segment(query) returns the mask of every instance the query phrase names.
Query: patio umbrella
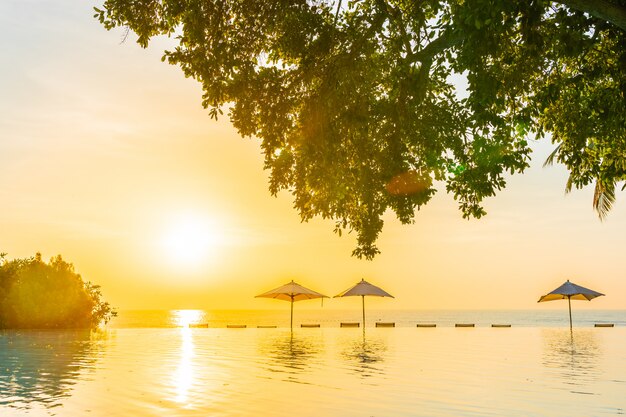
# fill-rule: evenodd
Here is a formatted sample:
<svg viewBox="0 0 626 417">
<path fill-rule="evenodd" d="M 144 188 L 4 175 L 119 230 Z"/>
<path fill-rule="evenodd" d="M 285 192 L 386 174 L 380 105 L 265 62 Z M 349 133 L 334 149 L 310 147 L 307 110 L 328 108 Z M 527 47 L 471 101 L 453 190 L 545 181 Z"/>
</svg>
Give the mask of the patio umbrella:
<svg viewBox="0 0 626 417">
<path fill-rule="evenodd" d="M 362 296 L 363 323 L 363 328 L 365 328 L 365 306 L 364 302 L 365 296 L 369 296 L 388 297 L 394 298 L 394 297 L 382 289 L 362 279 L 359 283 L 335 296 L 335 297 L 358 296 Z"/>
<path fill-rule="evenodd" d="M 552 300 L 568 299 L 570 328 L 572 330 L 571 300 L 587 300 L 589 301 L 599 296 L 604 296 L 604 294 L 577 285 L 567 280 L 564 284 L 547 294 L 541 297 L 537 302 L 554 301 Z"/>
<path fill-rule="evenodd" d="M 293 305 L 294 301 L 298 301 L 319 298 L 328 298 L 327 296 L 302 286 L 296 283 L 292 280 L 291 282 L 262 294 L 256 296 L 255 298 L 272 298 L 291 302 L 291 314 L 290 327 L 293 328 Z"/>
</svg>

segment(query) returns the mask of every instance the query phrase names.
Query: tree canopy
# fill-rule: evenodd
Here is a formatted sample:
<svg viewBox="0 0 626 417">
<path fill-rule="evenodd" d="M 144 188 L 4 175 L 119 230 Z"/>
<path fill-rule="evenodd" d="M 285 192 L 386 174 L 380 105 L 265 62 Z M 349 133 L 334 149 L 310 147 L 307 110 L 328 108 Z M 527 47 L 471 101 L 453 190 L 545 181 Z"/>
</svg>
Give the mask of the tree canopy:
<svg viewBox="0 0 626 417">
<path fill-rule="evenodd" d="M 147 47 L 151 38 L 160 34 L 175 37 L 178 45 L 164 53 L 163 60 L 180 66 L 186 76 L 195 78 L 203 85 L 203 104 L 214 119 L 225 111 L 241 135 L 259 137 L 270 175 L 269 188 L 273 195 L 284 189 L 293 194 L 295 206 L 304 222 L 316 215 L 335 220 L 337 234 L 345 230 L 357 232 L 356 256 L 371 259 L 379 252 L 375 242 L 383 226 L 382 214 L 391 209 L 402 223 L 413 222 L 415 211 L 430 200 L 440 183 L 453 194 L 464 217 L 483 217 L 482 201 L 505 186 L 505 174 L 522 172 L 529 165 L 529 135 L 540 138 L 549 133 L 556 147 L 548 162 L 558 161 L 569 169 L 568 190 L 595 184 L 594 206 L 602 218 L 610 210 L 618 183 L 626 178 L 626 1 L 622 0 L 446 0 L 352 0 L 348 1 L 298 0 L 105 0 L 95 15 L 107 29 L 123 26 L 136 33 L 139 45 Z M 457 94 L 454 81 L 455 73 L 467 77 L 468 94 Z"/>
<path fill-rule="evenodd" d="M 83 281 L 81 276 L 74 271 L 73 265 L 64 261 L 60 255 L 52 258 L 49 263 L 43 262 L 39 253 L 33 257 L 24 259 L 5 260 L 5 254 L 0 254 L 0 328 L 18 329 L 79 328 L 86 329 L 98 327 L 102 322 L 106 323 L 117 314 L 108 303 L 102 300 L 99 286 Z"/>
</svg>

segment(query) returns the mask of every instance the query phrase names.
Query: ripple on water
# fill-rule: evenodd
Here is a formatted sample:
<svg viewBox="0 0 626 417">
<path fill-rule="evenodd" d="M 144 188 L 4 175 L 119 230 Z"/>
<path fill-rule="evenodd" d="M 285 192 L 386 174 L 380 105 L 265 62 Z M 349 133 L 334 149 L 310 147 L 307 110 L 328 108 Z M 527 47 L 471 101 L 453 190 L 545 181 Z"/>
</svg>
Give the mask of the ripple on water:
<svg viewBox="0 0 626 417">
<path fill-rule="evenodd" d="M 413 328 L 379 329 L 296 329 L 180 329 L 116 329 L 100 335 L 86 332 L 0 332 L 0 413 L 2 417 L 59 415 L 64 416 L 247 416 L 251 415 L 292 416 L 334 416 L 545 416 L 585 416 L 617 415 L 625 409 L 626 328 L 601 333 L 593 329 L 570 332 L 559 329 L 525 328 L 507 330 L 438 328 L 426 332 Z"/>
</svg>

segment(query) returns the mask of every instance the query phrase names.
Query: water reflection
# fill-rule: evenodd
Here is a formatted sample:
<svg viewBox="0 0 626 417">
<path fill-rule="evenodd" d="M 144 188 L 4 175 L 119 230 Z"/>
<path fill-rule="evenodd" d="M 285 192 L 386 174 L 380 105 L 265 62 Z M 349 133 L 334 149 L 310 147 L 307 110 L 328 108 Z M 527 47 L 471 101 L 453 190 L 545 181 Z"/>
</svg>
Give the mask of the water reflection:
<svg viewBox="0 0 626 417">
<path fill-rule="evenodd" d="M 322 347 L 320 339 L 312 336 L 299 334 L 292 332 L 286 332 L 277 337 L 273 337 L 261 341 L 260 349 L 261 357 L 270 360 L 265 362 L 267 369 L 271 372 L 284 373 L 288 374 L 288 380 L 296 382 L 302 382 L 298 377 L 305 373 L 318 362 Z"/>
<path fill-rule="evenodd" d="M 575 393 L 590 394 L 593 393 L 584 391 L 584 387 L 597 379 L 600 373 L 600 357 L 602 353 L 596 339 L 597 335 L 591 330 L 576 329 L 573 333 L 568 329 L 545 329 L 542 333 L 544 341 L 543 365 L 548 369 L 558 374 L 560 380 L 569 387 L 565 387 Z"/>
<path fill-rule="evenodd" d="M 187 405 L 188 403 L 189 390 L 194 385 L 194 369 L 192 361 L 194 356 L 194 346 L 192 338 L 191 329 L 187 328 L 181 328 L 180 331 L 181 335 L 180 356 L 178 366 L 173 375 L 172 385 L 175 387 L 176 393 L 174 400 L 175 402 Z"/>
<path fill-rule="evenodd" d="M 103 340 L 107 337 L 106 333 L 85 331 L 51 331 L 0 331 L 0 407 L 5 406 L 20 409 L 28 409 L 36 404 L 48 408 L 52 408 L 61 405 L 61 399 L 71 396 L 71 389 L 81 378 L 85 378 L 84 371 L 94 368 Z"/>
<path fill-rule="evenodd" d="M 383 355 L 387 350 L 386 342 L 382 339 L 371 336 L 367 336 L 364 332 L 362 335 L 345 343 L 347 345 L 341 354 L 344 359 L 348 361 L 350 368 L 362 377 L 370 377 L 376 375 L 381 375 L 384 373 L 383 368 L 379 364 L 385 360 Z"/>
<path fill-rule="evenodd" d="M 173 310 L 169 313 L 171 314 L 170 320 L 172 324 L 176 327 L 188 327 L 192 324 L 196 324 L 200 323 L 206 314 L 203 310 L 191 310 Z"/>
</svg>

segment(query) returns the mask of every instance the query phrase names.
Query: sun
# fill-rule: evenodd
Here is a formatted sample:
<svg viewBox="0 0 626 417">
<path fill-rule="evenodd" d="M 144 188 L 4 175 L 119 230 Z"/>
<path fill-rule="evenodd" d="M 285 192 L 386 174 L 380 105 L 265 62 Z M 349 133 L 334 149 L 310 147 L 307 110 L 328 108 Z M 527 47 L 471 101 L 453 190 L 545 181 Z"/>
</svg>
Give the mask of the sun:
<svg viewBox="0 0 626 417">
<path fill-rule="evenodd" d="M 213 257 L 219 242 L 219 236 L 218 232 L 207 219 L 196 215 L 183 215 L 174 219 L 164 233 L 163 241 L 163 245 L 167 258 L 176 264 L 182 266 L 196 266 L 203 263 Z"/>
</svg>

